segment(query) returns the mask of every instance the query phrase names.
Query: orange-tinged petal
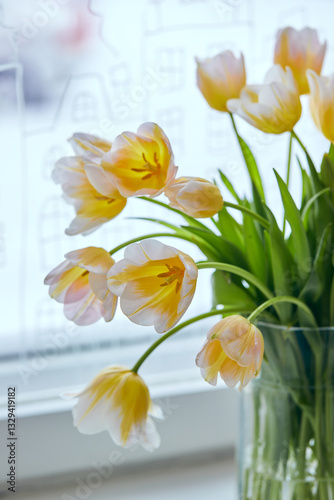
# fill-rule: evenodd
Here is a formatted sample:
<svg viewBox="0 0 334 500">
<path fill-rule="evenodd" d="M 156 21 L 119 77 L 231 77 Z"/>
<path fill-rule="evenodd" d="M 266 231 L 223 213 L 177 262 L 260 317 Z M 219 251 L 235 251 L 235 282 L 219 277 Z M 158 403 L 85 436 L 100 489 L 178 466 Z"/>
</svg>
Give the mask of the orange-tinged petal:
<svg viewBox="0 0 334 500">
<path fill-rule="evenodd" d="M 197 65 L 197 84 L 208 104 L 214 109 L 225 112 L 228 111 L 226 105 L 227 101 L 232 98 L 238 98 L 242 89 L 246 84 L 246 74 L 243 55 L 241 53 L 240 58 L 235 57 L 231 51 L 225 51 L 216 55 L 215 57 L 202 60 L 196 59 Z"/>
<path fill-rule="evenodd" d="M 306 27 L 299 31 L 290 27 L 286 28 L 278 31 L 276 39 L 274 62 L 284 68 L 288 66 L 291 68 L 299 89 L 300 94 L 305 94 L 309 92 L 309 87 L 306 74 L 308 69 L 313 70 L 316 74 L 320 74 L 326 50 L 326 43 L 320 44 L 316 30 Z"/>
<path fill-rule="evenodd" d="M 212 183 L 204 179 L 196 177 L 182 177 L 177 179 L 165 189 L 165 194 L 169 199 L 171 207 L 178 209 L 190 216 L 197 218 L 205 218 L 212 217 L 223 208 L 223 199 L 218 187 Z"/>
<path fill-rule="evenodd" d="M 212 335 L 220 340 L 222 346 L 228 357 L 238 362 L 239 365 L 244 366 L 248 366 L 256 360 L 258 362 L 263 357 L 263 338 L 261 332 L 244 317 L 237 315 L 231 315 L 215 325 Z"/>
<path fill-rule="evenodd" d="M 242 367 L 235 361 L 227 357 L 223 363 L 220 370 L 220 375 L 221 377 L 229 388 L 234 388 L 239 382 L 239 390 L 242 390 L 251 380 L 254 376 L 254 367 L 251 365 L 247 367 Z"/>
<path fill-rule="evenodd" d="M 219 340 L 208 340 L 204 345 L 202 349 L 199 353 L 196 358 L 196 365 L 201 368 L 201 373 L 205 381 L 206 381 L 212 385 L 216 385 L 217 381 L 217 375 L 220 371 L 223 362 L 226 358 L 226 355 L 223 350 Z"/>
<path fill-rule="evenodd" d="M 208 333 L 206 342 L 196 359 L 196 364 L 200 367 L 203 378 L 210 383 L 215 384 L 217 380 L 217 373 L 219 372 L 222 378 L 229 387 L 233 388 L 239 383 L 240 390 L 248 384 L 250 380 L 258 375 L 260 371 L 263 358 L 264 348 L 263 338 L 261 332 L 244 317 L 237 315 L 232 315 L 223 319 L 213 326 Z"/>
</svg>

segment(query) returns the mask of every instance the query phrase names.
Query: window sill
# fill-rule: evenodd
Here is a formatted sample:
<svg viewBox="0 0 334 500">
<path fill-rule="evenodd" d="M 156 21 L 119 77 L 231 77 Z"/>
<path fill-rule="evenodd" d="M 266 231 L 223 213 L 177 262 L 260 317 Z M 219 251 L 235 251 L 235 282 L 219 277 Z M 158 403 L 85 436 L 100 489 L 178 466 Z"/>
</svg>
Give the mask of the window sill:
<svg viewBox="0 0 334 500">
<path fill-rule="evenodd" d="M 52 488 L 48 485 L 39 485 L 39 489 L 25 489 L 24 493 L 19 491 L 16 495 L 16 500 L 71 500 L 79 498 L 91 498 L 91 493 L 94 500 L 108 500 L 113 497 L 119 500 L 155 500 L 159 497 L 159 500 L 183 500 L 188 497 L 194 500 L 201 500 L 209 495 L 211 500 L 218 500 L 222 497 L 226 500 L 235 500 L 237 496 L 236 488 L 235 467 L 232 459 L 220 456 L 210 456 L 199 462 L 190 464 L 170 463 L 161 467 L 134 471 L 130 474 L 122 475 L 112 472 L 109 479 L 98 479 L 96 475 L 94 485 L 90 480 L 89 475 L 78 477 L 67 483 L 63 483 L 56 488 Z"/>
<path fill-rule="evenodd" d="M 65 476 L 69 478 L 84 475 L 96 469 L 97 464 L 110 463 L 111 457 L 119 457 L 119 464 L 115 469 L 119 475 L 134 467 L 150 467 L 154 464 L 194 457 L 224 453 L 234 447 L 237 433 L 237 409 L 238 393 L 221 386 L 217 388 L 208 387 L 199 377 L 196 370 L 197 377 L 189 372 L 187 378 L 183 372 L 183 382 L 174 383 L 170 376 L 163 382 L 162 377 L 150 385 L 151 393 L 156 402 L 163 407 L 166 417 L 164 421 L 156 423 L 161 439 L 161 447 L 152 454 L 138 448 L 127 450 L 117 447 L 105 432 L 92 436 L 82 435 L 72 425 L 71 407 L 74 401 L 50 397 L 32 401 L 18 401 L 17 414 L 18 419 L 17 466 L 19 483 L 26 485 L 32 482 L 47 480 L 48 484 L 57 483 Z M 1 486 L 5 486 L 7 466 L 5 454 L 0 454 L 0 470 L 4 471 L 0 480 Z M 6 436 L 7 426 L 6 420 L 0 420 L 0 435 L 3 443 Z M 178 379 L 178 374 L 174 372 L 174 378 Z"/>
</svg>

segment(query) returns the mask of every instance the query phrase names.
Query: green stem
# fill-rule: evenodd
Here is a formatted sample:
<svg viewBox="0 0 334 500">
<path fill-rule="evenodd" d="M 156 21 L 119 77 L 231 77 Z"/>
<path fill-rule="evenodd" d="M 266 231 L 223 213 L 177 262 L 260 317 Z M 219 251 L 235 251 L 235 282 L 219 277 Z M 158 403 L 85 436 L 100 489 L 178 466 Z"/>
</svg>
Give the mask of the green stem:
<svg viewBox="0 0 334 500">
<path fill-rule="evenodd" d="M 293 129 L 291 132 L 291 137 L 293 137 L 298 143 L 303 150 L 305 154 L 309 157 L 309 156 L 308 152 L 306 148 L 299 137 L 297 135 Z"/>
<path fill-rule="evenodd" d="M 304 152 L 308 162 L 310 168 L 315 169 L 313 162 L 309 154 L 307 149 L 295 132 L 293 129 L 291 132 L 292 137 L 296 140 Z"/>
<path fill-rule="evenodd" d="M 240 211 L 250 216 L 255 219 L 263 226 L 267 229 L 270 229 L 270 223 L 264 218 L 255 212 L 241 205 L 236 204 L 228 202 L 224 202 L 224 206 L 228 208 L 232 208 Z"/>
<path fill-rule="evenodd" d="M 256 163 L 252 153 L 250 149 L 245 142 L 241 137 L 238 132 L 233 115 L 232 113 L 229 113 L 234 131 L 236 135 L 245 163 L 251 180 L 255 185 L 258 191 L 260 196 L 265 203 L 265 196 L 260 175 L 258 171 Z"/>
<path fill-rule="evenodd" d="M 196 262 L 198 269 L 204 269 L 211 268 L 228 272 L 239 276 L 259 289 L 265 297 L 269 299 L 273 298 L 273 295 L 269 288 L 265 285 L 256 276 L 240 267 L 229 264 L 218 262 Z"/>
<path fill-rule="evenodd" d="M 289 144 L 288 158 L 287 171 L 286 183 L 287 187 L 289 187 L 290 177 L 291 163 L 292 149 L 292 145 L 293 137 L 292 133 L 290 133 Z M 284 215 L 283 228 L 283 238 L 285 234 L 286 220 L 285 213 Z"/>
<path fill-rule="evenodd" d="M 331 188 L 328 187 L 318 192 L 310 198 L 304 207 L 303 211 L 301 216 L 304 223 L 305 223 L 306 219 L 306 216 L 309 210 L 312 205 L 319 197 L 327 192 L 331 191 Z"/>
<path fill-rule="evenodd" d="M 294 297 L 288 296 L 277 296 L 268 300 L 255 309 L 247 319 L 251 322 L 261 313 L 267 308 L 277 303 L 282 302 L 286 302 L 291 303 L 296 305 L 303 310 L 304 310 L 316 327 L 316 321 L 313 314 L 309 308 L 307 307 L 305 303 L 298 299 Z"/>
<path fill-rule="evenodd" d="M 187 241 L 191 241 L 190 240 L 180 234 L 179 235 L 175 233 L 164 233 L 160 232 L 162 233 L 154 233 L 146 235 L 139 236 L 129 240 L 117 246 L 110 251 L 109 250 L 110 255 L 111 255 L 133 243 L 135 243 L 142 240 L 159 237 L 172 237 L 182 239 Z"/>
<path fill-rule="evenodd" d="M 315 447 L 317 455 L 317 474 L 320 479 L 319 484 L 319 491 L 321 500 L 328 500 L 328 492 L 326 483 L 322 481 L 325 477 L 325 471 L 328 464 L 326 458 L 327 454 L 324 445 L 323 433 L 324 421 L 324 416 L 323 395 L 324 391 L 322 377 L 323 373 L 322 360 L 322 353 L 320 350 L 315 353 Z"/>
<path fill-rule="evenodd" d="M 147 349 L 137 362 L 132 369 L 133 372 L 137 373 L 140 367 L 150 354 L 162 343 L 177 332 L 191 324 L 203 319 L 216 315 L 221 315 L 228 310 L 229 312 L 233 312 L 228 308 L 224 308 L 226 309 L 213 310 L 194 317 L 180 324 L 168 332 L 163 335 Z M 236 308 L 230 308 L 234 311 Z"/>
<path fill-rule="evenodd" d="M 287 173 L 286 181 L 287 187 L 289 187 L 290 175 L 291 165 L 292 147 L 292 143 L 293 137 L 292 133 L 290 133 L 289 146 L 288 156 Z"/>
<path fill-rule="evenodd" d="M 306 450 L 308 446 L 309 438 L 308 439 L 309 429 L 309 421 L 306 416 L 305 412 L 302 412 L 301 419 L 299 439 L 298 445 L 299 447 L 298 470 L 299 475 L 299 479 L 304 479 L 305 474 Z"/>
<path fill-rule="evenodd" d="M 170 206 L 165 203 L 155 199 L 143 196 L 136 198 L 139 199 L 144 200 L 167 209 L 176 213 L 184 218 L 188 223 L 190 222 L 192 223 L 194 227 L 200 227 L 208 231 L 210 231 L 208 227 L 203 224 L 196 219 L 186 214 L 180 210 L 177 209 Z"/>
</svg>

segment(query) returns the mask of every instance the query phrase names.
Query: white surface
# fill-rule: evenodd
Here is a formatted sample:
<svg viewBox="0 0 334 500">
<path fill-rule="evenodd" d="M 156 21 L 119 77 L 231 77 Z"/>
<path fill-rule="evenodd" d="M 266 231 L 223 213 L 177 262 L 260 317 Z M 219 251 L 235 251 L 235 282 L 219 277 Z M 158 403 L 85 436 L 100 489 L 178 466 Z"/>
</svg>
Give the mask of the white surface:
<svg viewBox="0 0 334 500">
<path fill-rule="evenodd" d="M 51 413 L 30 416 L 22 416 L 20 404 L 17 409 L 17 484 L 55 484 L 59 484 L 60 478 L 80 476 L 87 471 L 96 471 L 96 464 L 105 464 L 109 467 L 114 466 L 119 476 L 139 466 L 148 470 L 159 463 L 180 463 L 191 458 L 200 459 L 201 455 L 209 456 L 225 453 L 235 447 L 238 421 L 237 412 L 239 397 L 238 392 L 226 389 L 220 385 L 215 391 L 211 388 L 202 392 L 197 391 L 177 394 L 166 397 L 166 393 L 160 395 L 156 394 L 154 400 L 165 412 L 165 419 L 156 425 L 161 438 L 161 446 L 152 454 L 138 447 L 124 449 L 116 446 L 106 432 L 90 436 L 81 434 L 73 426 L 70 410 L 57 411 L 55 407 Z M 8 471 L 7 456 L 3 448 L 0 452 L 0 489 L 6 490 L 6 475 Z M 0 442 L 5 442 L 7 435 L 7 421 L 3 419 L 0 423 Z"/>
<path fill-rule="evenodd" d="M 76 480 L 66 486 L 62 486 L 52 491 L 30 492 L 22 492 L 15 495 L 16 500 L 72 500 L 76 498 L 92 498 L 96 500 L 183 500 L 189 498 L 193 500 L 202 500 L 206 498 L 213 500 L 237 500 L 235 469 L 234 464 L 230 461 L 220 459 L 214 461 L 189 467 L 169 467 L 162 470 L 148 471 L 112 478 L 94 489 L 85 491 L 87 496 L 83 497 L 76 489 L 78 485 Z M 83 478 L 83 484 L 87 484 L 87 478 Z M 84 494 L 84 488 L 80 492 Z"/>
</svg>

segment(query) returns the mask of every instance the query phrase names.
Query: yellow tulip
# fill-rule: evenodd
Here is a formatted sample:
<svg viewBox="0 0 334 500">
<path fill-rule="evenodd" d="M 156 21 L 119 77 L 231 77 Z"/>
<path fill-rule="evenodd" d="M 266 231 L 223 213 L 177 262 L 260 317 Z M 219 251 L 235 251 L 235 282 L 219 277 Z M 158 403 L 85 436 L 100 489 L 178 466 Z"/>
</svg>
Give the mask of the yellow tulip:
<svg viewBox="0 0 334 500">
<path fill-rule="evenodd" d="M 113 265 L 114 261 L 106 250 L 96 247 L 88 247 L 83 249 L 70 252 L 65 255 L 66 260 L 50 272 L 46 277 L 44 283 L 49 286 L 49 293 L 52 298 L 59 302 L 64 304 L 64 313 L 67 318 L 79 325 L 86 325 L 91 324 L 97 321 L 102 317 L 107 321 L 111 321 L 115 313 L 118 299 L 116 295 L 112 294 L 107 287 L 106 274 Z"/>
<path fill-rule="evenodd" d="M 144 195 L 155 197 L 162 193 L 166 186 L 174 180 L 178 168 L 174 165 L 174 156 L 168 139 L 161 128 L 157 125 L 153 123 L 144 123 L 138 129 L 137 134 L 130 132 L 124 132 L 116 138 L 111 149 L 102 159 L 102 166 L 107 176 L 110 180 L 124 197 Z"/>
<path fill-rule="evenodd" d="M 65 231 L 67 235 L 88 234 L 95 230 L 103 224 L 116 217 L 125 207 L 127 200 L 121 196 L 116 187 L 107 179 L 103 170 L 95 158 L 93 163 L 91 158 L 89 163 L 87 158 L 76 156 L 62 158 L 56 163 L 52 174 L 53 180 L 57 183 L 61 183 L 65 199 L 68 203 L 73 204 L 76 212 L 76 217 Z"/>
<path fill-rule="evenodd" d="M 229 50 L 220 53 L 213 57 L 202 60 L 196 59 L 197 65 L 197 84 L 208 104 L 214 109 L 225 112 L 227 111 L 226 103 L 229 99 L 239 97 L 242 89 L 246 84 L 246 74 L 243 55 L 241 53 L 240 58 L 235 57 L 233 53 Z"/>
<path fill-rule="evenodd" d="M 177 179 L 167 187 L 164 193 L 169 199 L 171 207 L 178 209 L 190 216 L 197 218 L 206 218 L 211 217 L 221 210 L 223 205 L 223 199 L 219 190 L 216 185 L 204 179 L 196 177 L 182 177 Z"/>
<path fill-rule="evenodd" d="M 290 68 L 288 66 L 284 71 L 279 65 L 275 65 L 268 71 L 263 85 L 250 85 L 245 87 L 242 91 L 239 99 L 232 99 L 228 101 L 227 106 L 230 112 L 237 114 L 253 126 L 266 133 L 279 134 L 287 131 L 291 131 L 301 116 L 301 103 L 298 88 Z"/>
<path fill-rule="evenodd" d="M 218 372 L 228 387 L 233 388 L 239 383 L 240 390 L 246 386 L 252 378 L 256 377 L 260 371 L 263 358 L 264 348 L 264 342 L 261 332 L 244 317 L 237 315 L 232 315 L 220 321 L 208 332 L 206 341 L 202 349 L 197 356 L 196 363 L 201 369 L 201 373 L 204 379 L 212 385 L 216 385 Z"/>
<path fill-rule="evenodd" d="M 135 243 L 126 248 L 123 259 L 118 262 L 111 268 L 107 276 L 108 286 L 112 292 L 120 297 L 120 303 L 123 313 L 133 322 L 140 325 L 150 326 L 154 325 L 156 332 L 161 333 L 167 331 L 177 323 L 189 307 L 195 291 L 198 272 L 197 266 L 189 256 L 172 247 L 166 245 L 156 240 L 145 240 L 140 243 Z"/>
<path fill-rule="evenodd" d="M 299 31 L 290 27 L 278 31 L 276 39 L 274 62 L 284 68 L 289 65 L 297 82 L 300 94 L 305 94 L 309 92 L 309 88 L 306 73 L 308 69 L 315 71 L 318 75 L 320 74 L 326 49 L 326 43 L 321 44 L 318 38 L 317 31 L 307 27 Z"/>
<path fill-rule="evenodd" d="M 101 138 L 94 135 L 83 133 L 75 133 L 69 140 L 76 154 L 80 156 L 86 156 L 90 158 L 94 156 L 101 157 L 111 149 L 112 143 L 106 140 Z"/>
<path fill-rule="evenodd" d="M 162 410 L 152 403 L 147 386 L 138 374 L 123 366 L 111 366 L 102 370 L 81 393 L 77 394 L 78 402 L 73 409 L 74 424 L 82 434 L 95 434 L 107 430 L 115 443 L 127 448 L 139 443 L 147 450 L 152 451 L 160 445 L 160 439 L 150 415 L 162 419 Z"/>
<path fill-rule="evenodd" d="M 328 140 L 334 143 L 334 75 L 329 77 L 319 76 L 312 70 L 307 71 L 307 76 L 310 89 L 310 110 L 315 123 L 318 128 Z"/>
</svg>

